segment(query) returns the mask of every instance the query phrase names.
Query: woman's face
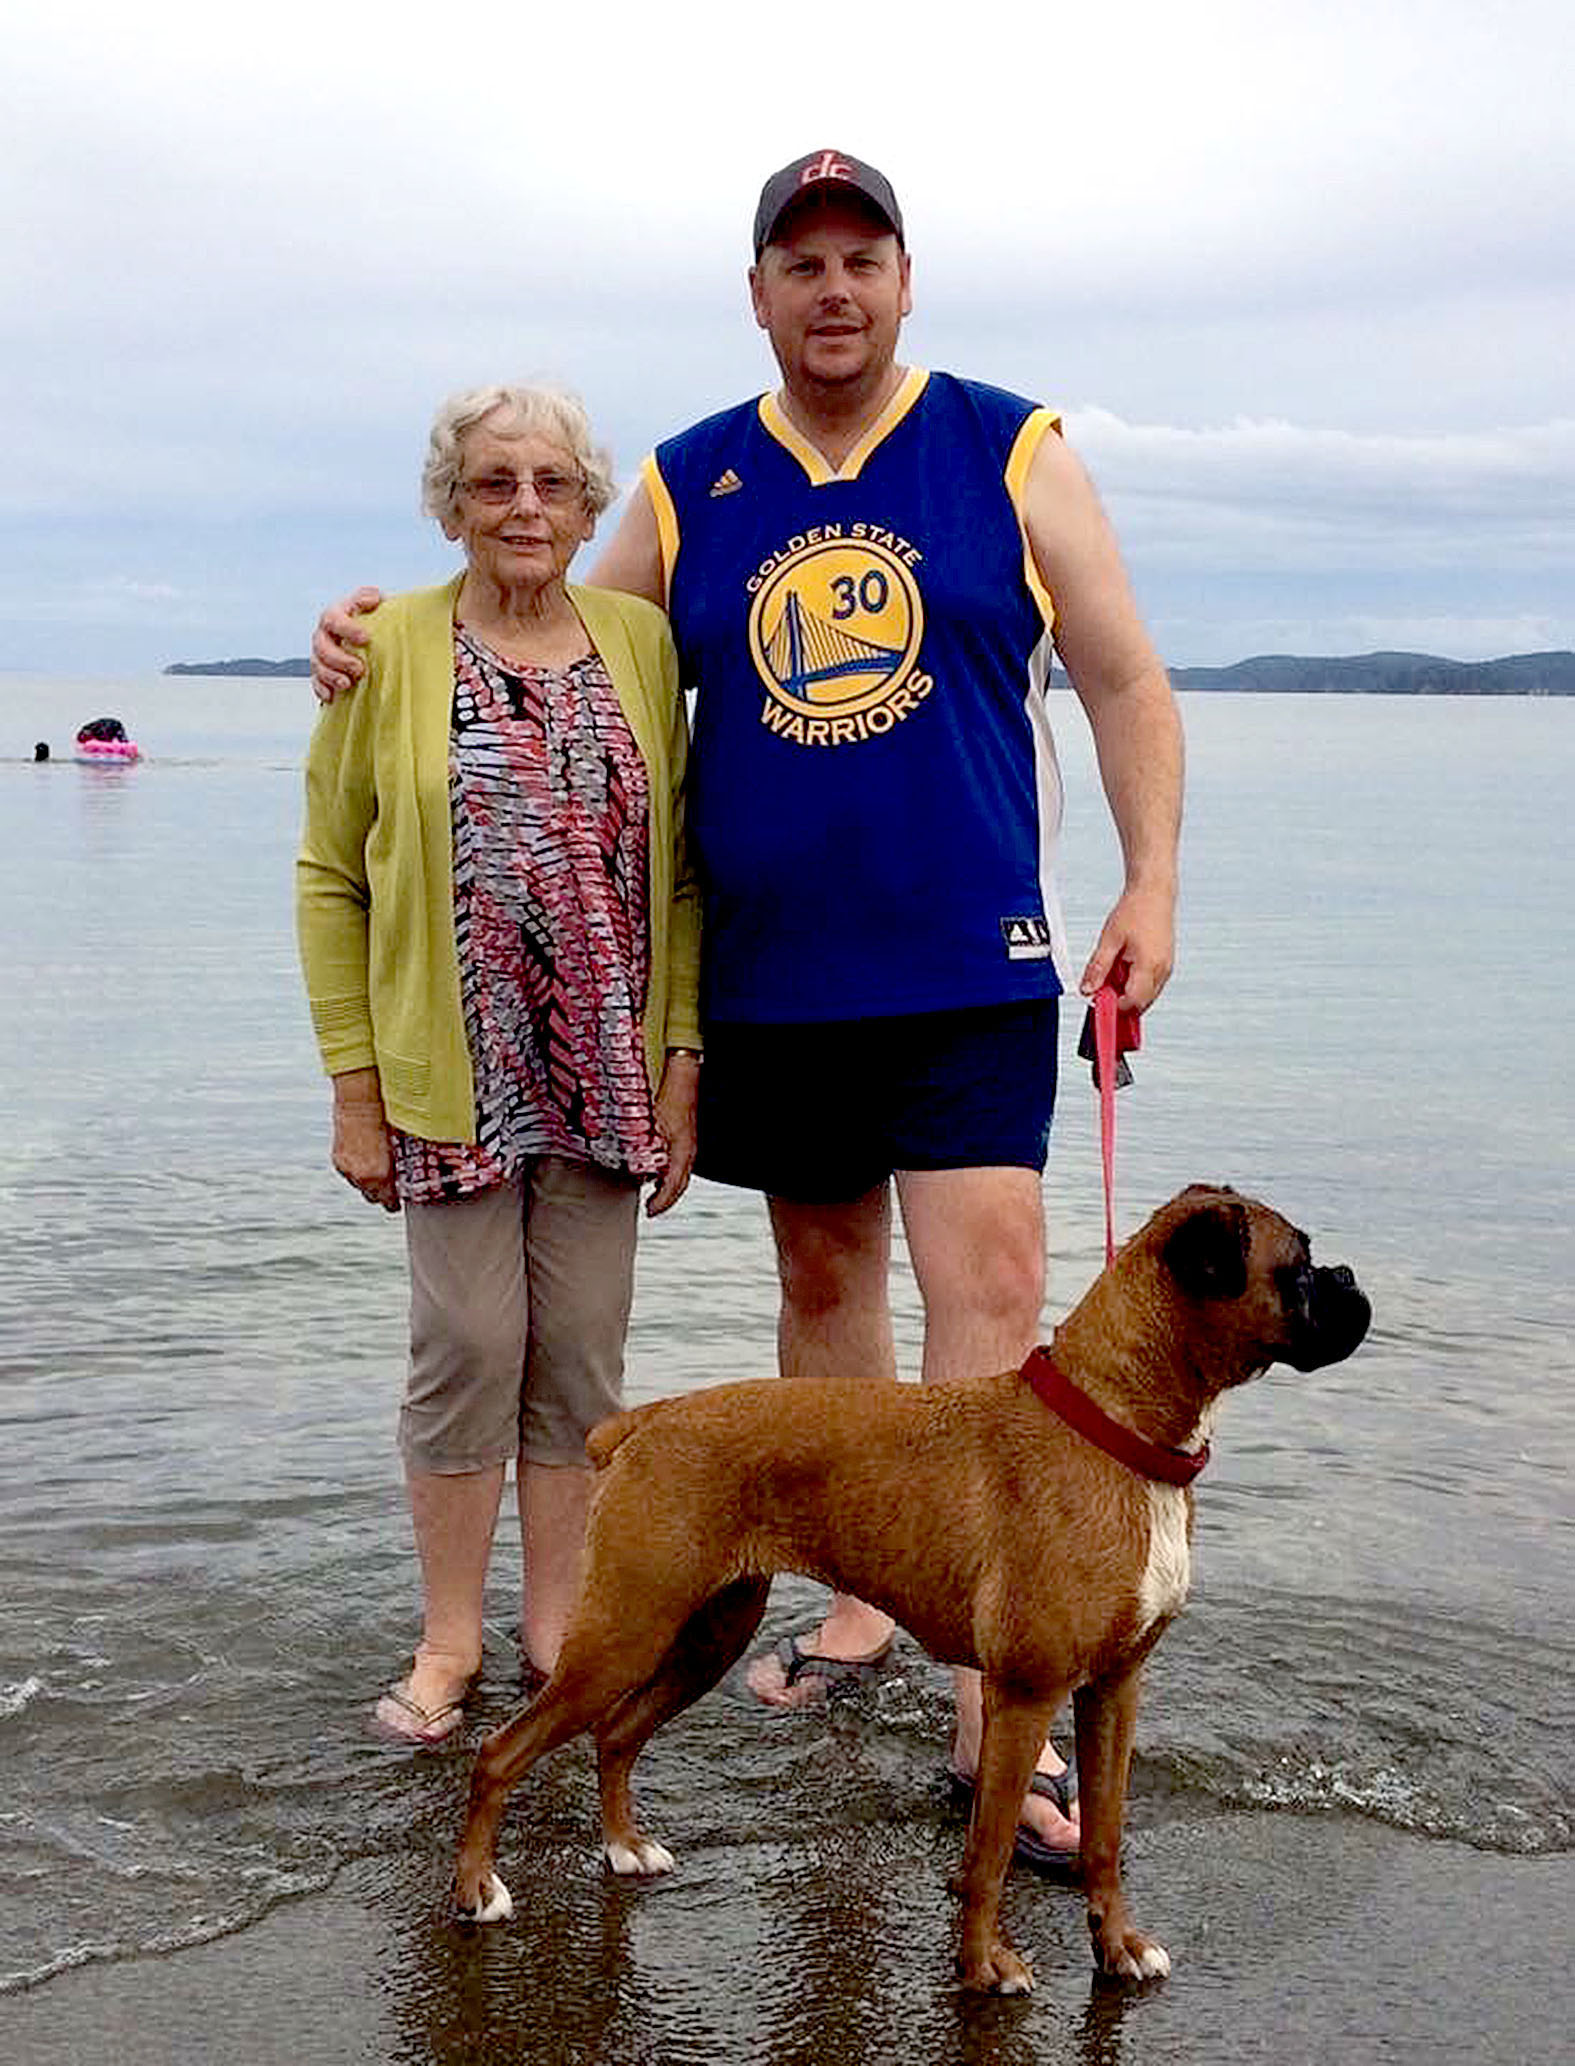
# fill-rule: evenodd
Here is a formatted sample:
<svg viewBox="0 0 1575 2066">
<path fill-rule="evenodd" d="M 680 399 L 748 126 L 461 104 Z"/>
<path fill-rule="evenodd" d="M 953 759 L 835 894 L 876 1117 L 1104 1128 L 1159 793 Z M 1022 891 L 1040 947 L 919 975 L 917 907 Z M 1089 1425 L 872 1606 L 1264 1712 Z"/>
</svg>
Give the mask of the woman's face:
<svg viewBox="0 0 1575 2066">
<path fill-rule="evenodd" d="M 579 546 L 593 535 L 594 518 L 587 509 L 583 478 L 572 456 L 549 438 L 523 429 L 511 413 L 499 410 L 469 431 L 461 441 L 459 479 L 452 511 L 442 526 L 447 536 L 462 543 L 472 572 L 507 590 L 533 592 L 563 578 Z"/>
</svg>

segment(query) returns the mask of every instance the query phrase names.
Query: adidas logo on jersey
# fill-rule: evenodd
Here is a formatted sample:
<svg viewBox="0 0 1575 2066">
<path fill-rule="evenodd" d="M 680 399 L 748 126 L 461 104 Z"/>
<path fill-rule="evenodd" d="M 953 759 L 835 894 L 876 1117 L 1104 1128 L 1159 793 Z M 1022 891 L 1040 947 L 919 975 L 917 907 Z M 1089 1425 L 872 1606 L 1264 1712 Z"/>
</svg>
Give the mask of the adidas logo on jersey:
<svg viewBox="0 0 1575 2066">
<path fill-rule="evenodd" d="M 1022 917 L 1003 918 L 1000 922 L 1007 958 L 1011 960 L 1046 959 L 1052 955 L 1052 943 L 1048 920 L 1042 914 Z"/>
<path fill-rule="evenodd" d="M 729 468 L 710 486 L 709 495 L 714 498 L 724 496 L 740 490 L 744 484 L 734 470 Z"/>
</svg>

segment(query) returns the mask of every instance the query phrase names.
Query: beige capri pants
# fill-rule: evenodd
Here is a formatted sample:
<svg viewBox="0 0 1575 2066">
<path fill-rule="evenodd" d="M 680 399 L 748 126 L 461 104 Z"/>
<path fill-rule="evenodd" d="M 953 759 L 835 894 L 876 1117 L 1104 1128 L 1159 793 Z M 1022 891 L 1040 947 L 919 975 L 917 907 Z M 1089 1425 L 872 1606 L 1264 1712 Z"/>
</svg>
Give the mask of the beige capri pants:
<svg viewBox="0 0 1575 2066">
<path fill-rule="evenodd" d="M 621 1406 L 624 1347 L 632 1299 L 639 1179 L 566 1158 L 542 1155 L 519 1180 L 454 1202 L 404 1206 L 411 1284 L 409 1370 L 398 1439 L 408 1468 L 446 1476 L 479 1471 L 518 1455 L 533 1464 L 585 1466 L 584 1440 L 591 1427 Z"/>
</svg>

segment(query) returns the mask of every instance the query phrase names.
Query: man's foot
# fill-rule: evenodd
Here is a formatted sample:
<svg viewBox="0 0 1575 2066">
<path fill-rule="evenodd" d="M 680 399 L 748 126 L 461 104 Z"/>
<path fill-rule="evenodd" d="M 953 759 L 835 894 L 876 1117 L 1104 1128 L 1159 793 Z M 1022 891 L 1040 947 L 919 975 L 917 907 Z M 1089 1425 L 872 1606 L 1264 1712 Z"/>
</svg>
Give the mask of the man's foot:
<svg viewBox="0 0 1575 2066">
<path fill-rule="evenodd" d="M 773 1650 L 756 1655 L 745 1670 L 746 1685 L 764 1703 L 773 1707 L 795 1709 L 823 1702 L 835 1688 L 849 1688 L 875 1678 L 886 1665 L 895 1635 L 890 1630 L 876 1647 L 861 1654 L 842 1656 L 821 1649 L 825 1628 L 802 1635 L 785 1636 Z"/>
<path fill-rule="evenodd" d="M 1020 1811 L 1014 1854 L 1023 1861 L 1039 1867 L 1066 1870 L 1076 1865 L 1080 1849 L 1080 1819 L 1075 1776 L 1050 1744 L 1046 1745 Z M 971 1798 L 975 1779 L 955 1762 L 947 1767 L 948 1782 L 957 1798 Z"/>
</svg>

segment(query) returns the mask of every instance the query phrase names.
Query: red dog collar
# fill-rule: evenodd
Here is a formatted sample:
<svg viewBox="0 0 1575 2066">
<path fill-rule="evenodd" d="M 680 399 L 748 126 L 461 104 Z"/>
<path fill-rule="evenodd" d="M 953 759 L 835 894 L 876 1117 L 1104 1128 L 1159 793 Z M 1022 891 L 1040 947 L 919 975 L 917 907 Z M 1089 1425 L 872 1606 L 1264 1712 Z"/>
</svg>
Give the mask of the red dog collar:
<svg viewBox="0 0 1575 2066">
<path fill-rule="evenodd" d="M 1134 1473 L 1178 1486 L 1189 1486 L 1209 1461 L 1210 1451 L 1206 1443 L 1198 1452 L 1189 1452 L 1153 1443 L 1116 1421 L 1067 1378 L 1054 1362 L 1048 1349 L 1040 1345 L 1033 1350 L 1019 1372 L 1044 1404 L 1069 1426 Z"/>
</svg>

